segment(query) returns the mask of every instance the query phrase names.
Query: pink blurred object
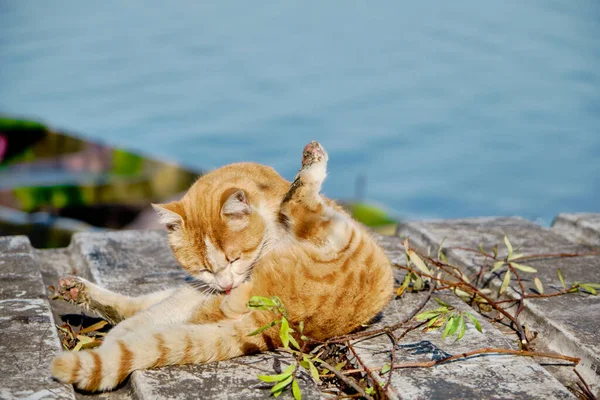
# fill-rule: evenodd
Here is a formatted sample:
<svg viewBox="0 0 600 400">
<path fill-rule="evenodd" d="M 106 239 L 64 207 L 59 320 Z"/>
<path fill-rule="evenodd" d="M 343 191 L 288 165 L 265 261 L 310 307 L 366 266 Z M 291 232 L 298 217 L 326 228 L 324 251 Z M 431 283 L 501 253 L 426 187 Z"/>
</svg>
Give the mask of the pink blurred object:
<svg viewBox="0 0 600 400">
<path fill-rule="evenodd" d="M 0 163 L 3 160 L 7 150 L 8 146 L 8 141 L 4 134 L 0 133 Z"/>
</svg>

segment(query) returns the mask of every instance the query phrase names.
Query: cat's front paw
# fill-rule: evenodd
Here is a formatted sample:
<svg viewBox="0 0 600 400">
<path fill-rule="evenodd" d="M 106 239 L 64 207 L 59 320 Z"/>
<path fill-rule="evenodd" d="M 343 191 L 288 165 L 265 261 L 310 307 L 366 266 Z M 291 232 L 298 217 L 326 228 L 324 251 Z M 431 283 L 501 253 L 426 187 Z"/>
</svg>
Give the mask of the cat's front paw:
<svg viewBox="0 0 600 400">
<path fill-rule="evenodd" d="M 90 298 L 86 284 L 88 282 L 83 279 L 75 276 L 72 276 L 60 279 L 56 291 L 58 297 L 70 303 L 85 307 L 89 307 L 90 302 Z"/>
<path fill-rule="evenodd" d="M 328 159 L 328 156 L 321 144 L 316 141 L 312 141 L 306 145 L 303 151 L 302 162 L 302 167 L 305 168 L 312 165 L 316 163 L 324 162 L 326 163 Z"/>
</svg>

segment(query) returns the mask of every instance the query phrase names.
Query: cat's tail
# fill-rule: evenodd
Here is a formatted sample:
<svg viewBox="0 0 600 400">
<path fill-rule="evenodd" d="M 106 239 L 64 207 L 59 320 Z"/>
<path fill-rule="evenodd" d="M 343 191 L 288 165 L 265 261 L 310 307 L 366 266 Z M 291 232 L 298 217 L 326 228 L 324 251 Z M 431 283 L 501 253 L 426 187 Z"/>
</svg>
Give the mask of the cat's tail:
<svg viewBox="0 0 600 400">
<path fill-rule="evenodd" d="M 126 379 L 129 374 L 135 370 L 180 364 L 206 363 L 214 361 L 224 360 L 243 355 L 265 350 L 269 347 L 270 338 L 266 333 L 253 336 L 247 335 L 263 325 L 264 316 L 257 317 L 256 312 L 251 312 L 236 320 L 227 320 L 217 323 L 201 325 L 186 324 L 169 327 L 156 327 L 139 332 L 133 332 L 114 342 L 108 342 L 96 349 L 76 352 L 64 352 L 55 357 L 51 365 L 51 374 L 61 382 L 74 384 L 77 388 L 87 391 L 103 391 L 113 389 Z"/>
</svg>

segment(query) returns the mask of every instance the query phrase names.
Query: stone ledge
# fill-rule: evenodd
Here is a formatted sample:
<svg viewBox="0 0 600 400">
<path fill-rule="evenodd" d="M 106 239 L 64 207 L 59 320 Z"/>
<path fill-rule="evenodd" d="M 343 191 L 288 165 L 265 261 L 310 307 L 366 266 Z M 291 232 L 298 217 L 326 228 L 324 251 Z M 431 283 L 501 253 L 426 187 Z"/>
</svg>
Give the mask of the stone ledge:
<svg viewBox="0 0 600 400">
<path fill-rule="evenodd" d="M 256 379 L 258 372 L 268 373 L 289 361 L 288 355 L 269 353 L 206 365 L 181 366 L 134 372 L 127 385 L 119 391 L 90 396 L 73 392 L 71 387 L 50 380 L 47 365 L 50 359 L 60 348 L 40 272 L 50 281 L 65 274 L 77 273 L 113 290 L 135 295 L 179 284 L 183 276 L 167 244 L 165 231 L 123 231 L 119 232 L 77 234 L 68 249 L 34 251 L 25 237 L 0 238 L 0 327 L 4 336 L 0 344 L 4 361 L 0 369 L 0 398 L 101 398 L 113 400 L 129 399 L 178 398 L 222 398 L 241 397 L 251 399 L 270 398 L 269 389 Z M 392 386 L 403 398 L 572 398 L 571 394 L 554 377 L 532 360 L 511 356 L 482 356 L 428 369 L 408 369 L 395 371 Z M 399 231 L 401 235 L 409 234 L 412 244 L 424 250 L 429 246 L 435 251 L 444 236 L 447 246 L 459 245 L 476 248 L 481 240 L 488 247 L 501 242 L 505 232 L 516 247 L 521 246 L 526 253 L 589 251 L 589 247 L 553 229 L 545 229 L 521 218 L 480 218 L 452 221 L 416 222 L 402 225 Z M 570 296 L 566 303 L 557 302 L 559 298 L 527 303 L 526 322 L 538 330 L 551 350 L 583 357 L 582 369 L 588 382 L 596 385 L 594 370 L 598 360 L 599 346 L 597 321 L 577 319 L 598 307 L 597 298 Z M 412 332 L 404 338 L 398 354 L 402 361 L 431 359 L 433 350 L 454 354 L 483 347 L 511 347 L 515 344 L 486 321 L 480 321 L 485 333 L 480 334 L 470 326 L 460 343 L 450 339 L 443 340 L 440 333 Z M 542 280 L 548 285 L 557 285 L 556 270 L 560 266 L 570 279 L 600 281 L 600 258 L 587 257 L 581 259 L 538 261 L 529 264 L 539 269 Z M 384 335 L 355 345 L 367 365 L 381 365 L 389 361 L 389 341 Z M 397 322 L 407 315 L 420 300 L 423 294 L 412 294 L 393 301 L 386 309 L 374 328 Z M 404 250 L 398 237 L 379 237 L 391 259 L 404 263 Z M 472 254 L 450 249 L 446 252 L 452 262 L 472 268 L 476 262 Z M 324 397 L 309 377 L 301 375 L 304 398 L 311 399 Z M 452 296 L 443 298 L 459 309 L 468 310 L 467 306 Z M 378 378 L 382 383 L 387 379 L 385 375 Z M 21 363 L 10 361 L 16 356 Z M 287 392 L 281 397 L 292 398 Z M 29 336 L 18 337 L 23 332 Z"/>
<path fill-rule="evenodd" d="M 582 213 L 573 213 L 575 214 L 562 213 L 557 216 L 553 222 L 552 229 L 556 232 L 566 237 L 571 240 L 576 240 L 582 243 L 598 247 L 600 247 L 600 214 Z"/>
<path fill-rule="evenodd" d="M 408 236 L 411 243 L 423 251 L 430 247 L 435 252 L 444 238 L 445 252 L 450 262 L 467 267 L 472 271 L 483 262 L 482 257 L 475 254 L 452 248 L 458 246 L 476 249 L 480 243 L 487 249 L 491 249 L 494 245 L 499 244 L 499 255 L 504 258 L 507 253 L 503 243 L 503 237 L 507 233 L 514 248 L 526 254 L 590 252 L 593 248 L 568 239 L 552 229 L 547 229 L 521 218 L 477 218 L 473 219 L 415 222 L 400 225 L 397 234 L 402 237 Z M 600 319 L 593 317 L 600 314 L 600 298 L 596 296 L 574 295 L 525 301 L 525 310 L 521 314 L 521 320 L 540 334 L 535 344 L 551 351 L 582 358 L 578 369 L 597 392 L 600 388 Z M 550 258 L 542 260 L 528 261 L 526 264 L 538 269 L 537 274 L 548 289 L 561 287 L 556 271 L 560 267 L 566 276 L 567 282 L 577 281 L 584 282 L 600 282 L 600 256 L 592 256 L 572 258 Z M 569 370 L 565 375 L 561 370 L 552 370 L 564 384 L 574 379 Z M 501 281 L 496 277 L 491 283 L 497 290 Z"/>
<path fill-rule="evenodd" d="M 74 392 L 71 386 L 61 384 L 52 380 L 48 372 L 49 362 L 52 356 L 60 351 L 60 345 L 49 303 L 45 296 L 45 292 L 36 258 L 28 239 L 24 237 L 0 237 L 0 398 L 5 399 L 74 399 Z"/>
</svg>

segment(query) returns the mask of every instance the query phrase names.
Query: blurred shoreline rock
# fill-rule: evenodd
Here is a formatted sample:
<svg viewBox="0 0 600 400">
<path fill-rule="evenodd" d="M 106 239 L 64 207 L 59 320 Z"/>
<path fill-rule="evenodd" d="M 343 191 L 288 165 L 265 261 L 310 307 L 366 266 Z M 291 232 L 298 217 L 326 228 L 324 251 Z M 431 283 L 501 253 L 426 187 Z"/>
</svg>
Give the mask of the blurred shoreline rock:
<svg viewBox="0 0 600 400">
<path fill-rule="evenodd" d="M 163 229 L 149 203 L 177 200 L 203 172 L 191 170 L 175 164 L 146 157 L 121 149 L 86 140 L 70 133 L 56 131 L 47 126 L 37 122 L 0 116 L 0 235 L 27 234 L 34 246 L 39 248 L 68 246 L 72 233 L 100 229 L 108 230 L 133 229 Z M 379 233 L 391 235 L 395 232 L 396 221 L 390 217 L 383 207 L 364 203 L 364 181 L 360 197 L 355 201 L 344 201 L 340 202 L 356 219 Z"/>
<path fill-rule="evenodd" d="M 128 151 L 85 140 L 69 133 L 59 132 L 37 122 L 4 117 L 0 117 L 0 204 L 3 208 L 0 214 L 0 235 L 29 233 L 35 247 L 48 247 L 67 246 L 71 233 L 98 228 L 111 229 L 124 229 L 129 223 L 143 229 L 157 226 L 145 210 L 150 202 L 159 202 L 183 192 L 201 175 L 201 171 L 193 171 L 174 164 L 135 154 Z M 71 221 L 82 221 L 78 225 Z"/>
</svg>

